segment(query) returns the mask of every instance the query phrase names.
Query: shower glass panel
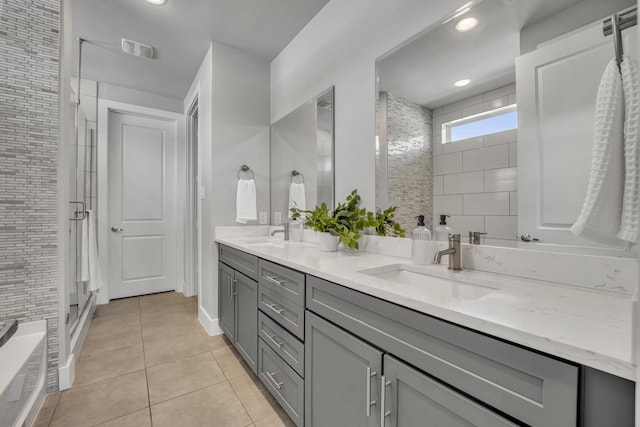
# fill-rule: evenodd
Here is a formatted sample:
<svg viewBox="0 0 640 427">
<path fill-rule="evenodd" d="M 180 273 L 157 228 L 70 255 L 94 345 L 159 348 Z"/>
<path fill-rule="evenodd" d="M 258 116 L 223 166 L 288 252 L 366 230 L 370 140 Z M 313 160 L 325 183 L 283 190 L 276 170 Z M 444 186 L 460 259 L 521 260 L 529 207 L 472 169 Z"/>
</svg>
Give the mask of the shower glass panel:
<svg viewBox="0 0 640 427">
<path fill-rule="evenodd" d="M 90 297 L 87 284 L 81 280 L 82 234 L 82 229 L 84 210 L 89 209 L 95 211 L 97 198 L 97 184 L 96 138 L 97 83 L 82 79 L 80 86 L 80 107 L 76 118 L 72 117 L 71 135 L 68 136 L 70 154 L 69 173 L 70 214 L 69 219 L 69 241 L 70 241 L 68 290 L 69 294 L 69 314 L 68 323 L 72 335 L 74 331 Z M 77 80 L 72 79 L 73 109 L 76 109 L 77 89 Z M 76 124 L 77 126 L 77 140 L 76 137 Z"/>
</svg>

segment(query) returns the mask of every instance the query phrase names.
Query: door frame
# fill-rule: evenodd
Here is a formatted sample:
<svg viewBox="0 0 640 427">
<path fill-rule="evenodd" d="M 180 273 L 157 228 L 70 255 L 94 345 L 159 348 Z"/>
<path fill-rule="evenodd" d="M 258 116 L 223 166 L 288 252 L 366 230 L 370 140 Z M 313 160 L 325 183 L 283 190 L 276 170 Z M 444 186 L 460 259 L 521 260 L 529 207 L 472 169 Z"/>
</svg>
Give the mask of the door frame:
<svg viewBox="0 0 640 427">
<path fill-rule="evenodd" d="M 176 133 L 177 155 L 176 162 L 177 186 L 181 186 L 180 172 L 184 167 L 185 160 L 184 151 L 179 148 L 184 146 L 185 134 L 185 121 L 184 114 L 98 98 L 97 132 L 97 191 L 98 195 L 97 206 L 98 249 L 100 266 L 103 277 L 104 286 L 97 292 L 97 304 L 106 304 L 110 301 L 109 290 L 109 249 L 108 245 L 109 239 L 108 231 L 109 217 L 108 205 L 109 201 L 108 151 L 109 131 L 109 117 L 111 113 L 119 113 L 136 115 L 175 121 L 177 126 Z M 182 277 L 180 272 L 184 272 L 184 263 L 182 255 L 184 243 L 178 234 L 176 244 L 176 266 L 177 278 Z M 175 229 L 180 230 L 178 226 L 184 218 L 184 205 L 177 197 L 176 202 L 176 220 Z M 176 283 L 176 289 L 180 290 L 180 283 Z"/>
<path fill-rule="evenodd" d="M 184 178 L 186 187 L 184 209 L 184 249 L 184 281 L 183 292 L 186 297 L 200 295 L 201 271 L 202 260 L 201 255 L 201 192 L 201 172 L 199 152 L 200 131 L 199 112 L 199 91 L 196 91 L 190 102 L 185 114 L 186 123 L 185 160 L 185 171 Z M 194 133 L 194 116 L 198 122 Z"/>
</svg>

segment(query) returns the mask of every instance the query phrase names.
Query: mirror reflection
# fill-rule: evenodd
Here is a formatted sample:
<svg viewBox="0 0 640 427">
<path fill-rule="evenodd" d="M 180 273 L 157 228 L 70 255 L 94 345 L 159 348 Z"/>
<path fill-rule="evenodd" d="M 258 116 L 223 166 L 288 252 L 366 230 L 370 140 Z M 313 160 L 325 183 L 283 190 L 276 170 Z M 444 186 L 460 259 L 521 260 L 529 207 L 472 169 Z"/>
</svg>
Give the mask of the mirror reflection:
<svg viewBox="0 0 640 427">
<path fill-rule="evenodd" d="M 614 56 L 613 37 L 603 35 L 603 19 L 635 4 L 632 0 L 615 0 L 604 5 L 578 0 L 538 0 L 526 2 L 508 2 L 500 0 L 483 0 L 468 3 L 409 41 L 380 58 L 376 63 L 378 76 L 376 162 L 376 208 L 398 207 L 396 218 L 404 228 L 414 229 L 416 215 L 425 215 L 427 227 L 433 230 L 440 225 L 440 215 L 448 215 L 447 226 L 466 237 L 471 231 L 484 233 L 483 244 L 539 249 L 633 256 L 622 244 L 607 246 L 574 235 L 568 230 L 578 217 L 585 198 L 590 172 L 594 133 L 594 115 L 597 90 L 605 67 Z M 636 27 L 622 32 L 625 55 L 637 56 Z"/>
<path fill-rule="evenodd" d="M 324 202 L 332 210 L 334 206 L 334 184 L 333 161 L 334 131 L 334 88 L 332 87 L 271 125 L 271 213 L 272 223 L 277 225 L 290 218 L 289 209 L 295 207 L 302 209 L 310 209 Z"/>
</svg>

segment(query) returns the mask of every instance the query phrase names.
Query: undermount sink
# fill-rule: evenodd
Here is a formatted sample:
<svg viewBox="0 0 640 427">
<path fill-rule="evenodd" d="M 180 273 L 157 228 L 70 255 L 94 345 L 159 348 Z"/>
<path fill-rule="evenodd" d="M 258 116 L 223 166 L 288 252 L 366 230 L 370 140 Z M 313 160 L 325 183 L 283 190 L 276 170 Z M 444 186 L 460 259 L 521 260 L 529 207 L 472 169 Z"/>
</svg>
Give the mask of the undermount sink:
<svg viewBox="0 0 640 427">
<path fill-rule="evenodd" d="M 267 237 L 248 238 L 242 241 L 246 244 L 255 247 L 265 247 L 284 248 L 285 244 L 284 240 L 280 239 Z"/>
<path fill-rule="evenodd" d="M 428 268 L 407 264 L 393 264 L 385 266 L 362 270 L 358 272 L 391 282 L 420 288 L 425 298 L 433 297 L 433 293 L 439 296 L 470 300 L 481 298 L 497 290 L 498 288 L 488 286 L 469 282 L 469 274 L 465 275 L 465 281 L 458 280 L 459 273 L 451 273 L 447 272 L 439 273 L 432 271 Z"/>
</svg>

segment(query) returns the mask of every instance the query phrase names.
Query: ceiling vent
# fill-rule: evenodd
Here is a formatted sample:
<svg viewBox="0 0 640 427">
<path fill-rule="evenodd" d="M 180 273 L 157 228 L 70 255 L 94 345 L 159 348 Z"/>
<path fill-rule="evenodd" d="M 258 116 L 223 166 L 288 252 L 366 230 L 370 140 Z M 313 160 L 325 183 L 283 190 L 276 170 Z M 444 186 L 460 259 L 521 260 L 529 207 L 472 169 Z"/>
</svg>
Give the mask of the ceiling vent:
<svg viewBox="0 0 640 427">
<path fill-rule="evenodd" d="M 121 42 L 122 49 L 125 53 L 140 57 L 152 59 L 154 56 L 154 47 L 135 41 L 123 38 Z"/>
</svg>

